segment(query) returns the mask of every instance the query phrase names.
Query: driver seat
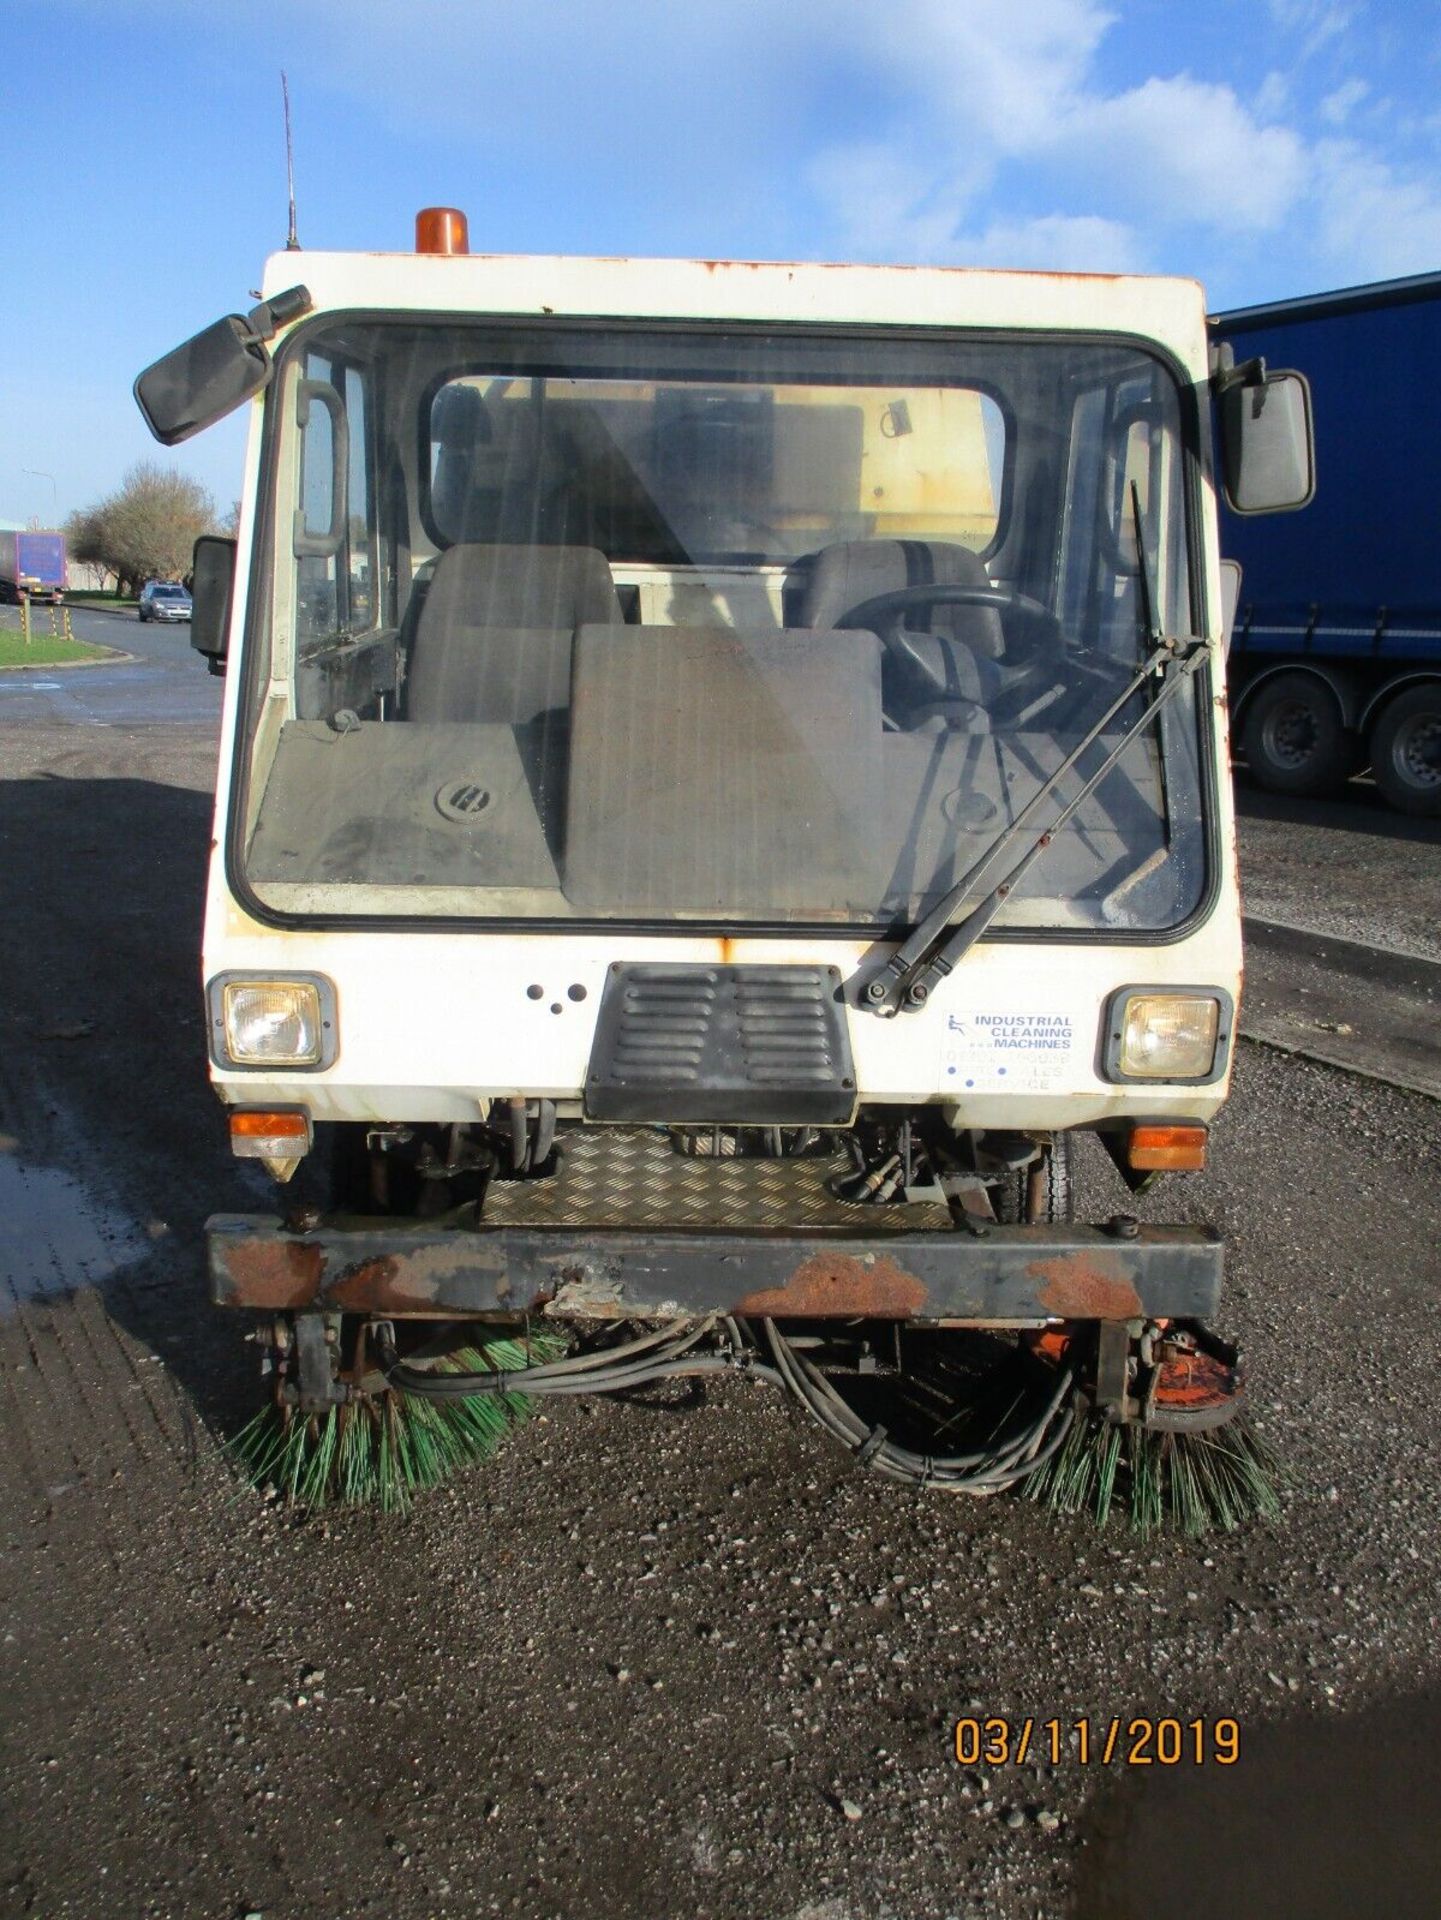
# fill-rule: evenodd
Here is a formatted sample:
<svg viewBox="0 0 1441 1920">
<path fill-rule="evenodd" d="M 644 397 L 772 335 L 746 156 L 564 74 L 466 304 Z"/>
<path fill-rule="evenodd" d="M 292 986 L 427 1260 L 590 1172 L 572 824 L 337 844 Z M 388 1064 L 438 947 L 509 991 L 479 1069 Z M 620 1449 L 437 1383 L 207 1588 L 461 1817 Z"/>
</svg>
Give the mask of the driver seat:
<svg viewBox="0 0 1441 1920">
<path fill-rule="evenodd" d="M 950 543 L 887 539 L 847 541 L 824 548 L 816 556 L 800 602 L 798 625 L 820 630 L 833 629 L 850 610 L 882 594 L 920 585 L 960 585 L 986 587 L 993 585 L 982 559 L 968 547 Z M 944 634 L 967 647 L 978 661 L 999 661 L 1005 648 L 999 610 L 987 606 L 941 605 L 930 611 L 917 611 L 906 622 L 907 628 Z"/>
</svg>

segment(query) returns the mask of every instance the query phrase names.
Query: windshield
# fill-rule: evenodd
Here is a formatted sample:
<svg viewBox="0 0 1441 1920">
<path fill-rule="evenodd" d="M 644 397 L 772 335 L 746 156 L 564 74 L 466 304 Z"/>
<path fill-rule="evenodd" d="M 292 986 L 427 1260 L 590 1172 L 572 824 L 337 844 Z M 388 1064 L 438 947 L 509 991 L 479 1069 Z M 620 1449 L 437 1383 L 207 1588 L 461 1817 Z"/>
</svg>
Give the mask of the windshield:
<svg viewBox="0 0 1441 1920">
<path fill-rule="evenodd" d="M 906 332 L 467 322 L 328 321 L 293 341 L 271 397 L 273 570 L 252 614 L 247 776 L 236 830 L 246 881 L 279 913 L 887 928 L 916 920 L 966 871 L 1116 700 L 1149 643 L 1136 562 L 1136 505 L 1159 620 L 1170 633 L 1191 628 L 1180 394 L 1162 361 L 1127 343 Z M 997 923 L 1064 930 L 1169 928 L 1196 909 L 1205 883 L 1197 717 L 1188 689 L 1102 780 L 1008 901 Z M 1096 769 L 1141 708 L 1138 695 L 1060 784 L 1057 807 Z"/>
<path fill-rule="evenodd" d="M 185 600 L 190 597 L 188 591 L 179 585 L 170 586 L 162 585 L 153 588 L 153 596 L 156 598 Z"/>
</svg>

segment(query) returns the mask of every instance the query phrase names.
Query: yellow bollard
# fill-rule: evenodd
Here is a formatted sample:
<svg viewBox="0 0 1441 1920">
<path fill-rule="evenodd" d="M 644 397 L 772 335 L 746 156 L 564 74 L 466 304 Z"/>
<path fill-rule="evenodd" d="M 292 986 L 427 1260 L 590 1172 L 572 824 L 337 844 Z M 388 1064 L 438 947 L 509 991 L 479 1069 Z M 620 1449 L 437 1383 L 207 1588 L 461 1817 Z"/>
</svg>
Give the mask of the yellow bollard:
<svg viewBox="0 0 1441 1920">
<path fill-rule="evenodd" d="M 28 648 L 31 642 L 31 625 L 30 602 L 28 594 L 21 592 L 19 596 L 22 639 L 24 645 Z"/>
</svg>

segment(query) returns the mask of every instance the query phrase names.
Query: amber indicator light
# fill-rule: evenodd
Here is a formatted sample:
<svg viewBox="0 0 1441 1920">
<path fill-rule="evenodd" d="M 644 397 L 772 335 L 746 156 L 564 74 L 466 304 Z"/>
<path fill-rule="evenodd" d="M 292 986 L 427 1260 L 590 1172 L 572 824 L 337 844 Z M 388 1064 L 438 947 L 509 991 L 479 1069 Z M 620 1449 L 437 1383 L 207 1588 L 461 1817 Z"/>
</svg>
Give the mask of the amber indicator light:
<svg viewBox="0 0 1441 1920">
<path fill-rule="evenodd" d="M 1201 1171 L 1206 1166 L 1207 1129 L 1200 1125 L 1144 1124 L 1135 1126 L 1131 1131 L 1127 1158 L 1132 1169 L 1138 1171 L 1166 1170 Z"/>
<path fill-rule="evenodd" d="M 232 1139 L 293 1139 L 303 1142 L 309 1142 L 309 1118 L 304 1112 L 288 1111 L 252 1111 L 232 1112 L 229 1117 L 229 1126 Z"/>
</svg>

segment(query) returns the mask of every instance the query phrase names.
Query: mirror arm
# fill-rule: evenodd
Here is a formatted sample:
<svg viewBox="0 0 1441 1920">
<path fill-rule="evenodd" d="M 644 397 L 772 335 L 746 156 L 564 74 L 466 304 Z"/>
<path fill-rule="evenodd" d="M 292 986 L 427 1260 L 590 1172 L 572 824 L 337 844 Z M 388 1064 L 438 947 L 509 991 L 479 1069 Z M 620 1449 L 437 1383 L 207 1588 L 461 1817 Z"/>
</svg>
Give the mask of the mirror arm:
<svg viewBox="0 0 1441 1920">
<path fill-rule="evenodd" d="M 1239 363 L 1235 363 L 1233 350 L 1229 343 L 1222 343 L 1213 349 L 1210 382 L 1213 393 L 1217 396 L 1236 386 L 1265 388 L 1266 380 L 1266 364 L 1263 357 L 1257 356 Z"/>
<path fill-rule="evenodd" d="M 258 344 L 269 342 L 280 329 L 311 311 L 314 303 L 308 287 L 297 285 L 278 294 L 252 308 L 246 316 L 249 341 Z"/>
</svg>

